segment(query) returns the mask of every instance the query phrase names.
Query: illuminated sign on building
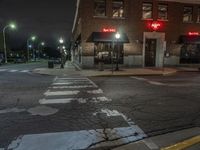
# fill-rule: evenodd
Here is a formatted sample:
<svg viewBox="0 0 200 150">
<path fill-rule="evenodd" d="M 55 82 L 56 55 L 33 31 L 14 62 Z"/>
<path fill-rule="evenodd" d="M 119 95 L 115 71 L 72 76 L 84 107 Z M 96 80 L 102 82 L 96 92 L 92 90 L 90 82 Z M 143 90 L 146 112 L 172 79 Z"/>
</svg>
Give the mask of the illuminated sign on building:
<svg viewBox="0 0 200 150">
<path fill-rule="evenodd" d="M 156 31 L 160 29 L 161 27 L 162 29 L 162 25 L 163 26 L 161 22 L 156 21 L 152 21 L 147 23 L 149 24 L 147 25 L 149 29 L 154 30 L 152 31 Z"/>
<path fill-rule="evenodd" d="M 116 29 L 114 28 L 104 28 L 103 27 L 102 32 L 116 32 Z"/>
<path fill-rule="evenodd" d="M 188 32 L 188 35 L 191 36 L 196 36 L 200 35 L 199 32 Z"/>
</svg>

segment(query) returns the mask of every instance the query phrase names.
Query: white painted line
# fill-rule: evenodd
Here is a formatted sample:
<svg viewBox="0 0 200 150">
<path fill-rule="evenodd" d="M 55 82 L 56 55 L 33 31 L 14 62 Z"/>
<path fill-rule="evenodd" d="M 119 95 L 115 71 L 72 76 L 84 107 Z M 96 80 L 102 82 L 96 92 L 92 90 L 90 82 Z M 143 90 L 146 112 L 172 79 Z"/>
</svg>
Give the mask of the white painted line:
<svg viewBox="0 0 200 150">
<path fill-rule="evenodd" d="M 118 128 L 110 129 L 111 128 L 103 129 L 74 131 L 64 132 L 48 133 L 36 134 L 32 134 L 21 136 L 16 139 L 9 144 L 8 149 L 22 150 L 27 150 L 31 148 L 31 149 L 36 150 L 55 150 L 59 148 L 61 150 L 72 150 L 96 148 L 101 148 L 104 146 L 117 146 L 143 139 L 143 137 L 139 135 L 134 135 L 137 131 L 130 127 L 120 127 L 122 128 Z M 105 138 L 109 138 L 106 142 Z M 90 147 L 89 146 L 93 145 L 94 146 Z"/>
<path fill-rule="evenodd" d="M 62 104 L 71 103 L 71 101 L 77 100 L 74 98 L 66 98 L 64 99 L 43 99 L 39 100 L 39 103 L 42 104 Z"/>
<path fill-rule="evenodd" d="M 17 70 L 10 70 L 7 72 L 12 72 L 13 73 L 19 71 Z"/>
<path fill-rule="evenodd" d="M 113 100 L 106 98 L 108 97 L 94 97 L 96 98 L 92 98 L 92 102 L 96 103 L 103 102 L 111 102 Z"/>
<path fill-rule="evenodd" d="M 152 81 L 148 81 L 149 84 L 162 86 L 166 85 L 168 85 L 160 82 Z"/>
<path fill-rule="evenodd" d="M 95 87 L 92 85 L 80 85 L 76 86 L 54 86 L 49 88 L 56 89 L 77 89 L 90 88 Z"/>
<path fill-rule="evenodd" d="M 135 79 L 141 81 L 147 81 L 147 79 L 138 77 L 131 77 L 129 78 Z"/>
<path fill-rule="evenodd" d="M 142 140 L 145 144 L 145 145 L 149 147 L 147 148 L 150 148 L 152 150 L 158 150 L 160 148 L 150 139 L 144 139 L 146 140 Z"/>
<path fill-rule="evenodd" d="M 25 73 L 29 72 L 29 70 L 23 70 L 19 72 Z"/>
<path fill-rule="evenodd" d="M 7 71 L 7 69 L 0 69 L 0 73 L 1 72 Z"/>
<path fill-rule="evenodd" d="M 11 113 L 18 113 L 26 111 L 26 109 L 12 108 L 6 108 L 8 109 L 0 110 L 0 114 Z"/>
<path fill-rule="evenodd" d="M 87 80 L 87 78 L 57 78 L 59 81 L 59 79 L 64 80 Z"/>
<path fill-rule="evenodd" d="M 72 83 L 54 83 L 51 85 L 70 85 L 74 83 Z"/>
<path fill-rule="evenodd" d="M 97 112 L 92 114 L 96 116 L 98 113 L 103 113 L 107 115 L 109 117 L 117 116 L 121 116 L 129 125 L 129 126 L 135 130 L 139 136 L 143 138 L 146 137 L 147 137 L 147 136 L 141 128 L 138 127 L 140 126 L 138 126 L 130 119 L 128 119 L 128 117 L 122 113 L 121 113 L 116 110 L 102 109 L 101 108 L 101 112 Z"/>
<path fill-rule="evenodd" d="M 52 92 L 48 90 L 48 91 L 43 94 L 46 96 L 55 96 L 68 95 L 76 95 L 81 91 L 58 91 Z"/>
<path fill-rule="evenodd" d="M 97 90 L 87 91 L 87 93 L 92 94 L 103 94 L 103 91 L 100 89 Z"/>
<path fill-rule="evenodd" d="M 97 88 L 98 87 L 94 82 L 87 78 L 88 81 L 93 85 L 95 85 L 93 86 Z"/>
</svg>

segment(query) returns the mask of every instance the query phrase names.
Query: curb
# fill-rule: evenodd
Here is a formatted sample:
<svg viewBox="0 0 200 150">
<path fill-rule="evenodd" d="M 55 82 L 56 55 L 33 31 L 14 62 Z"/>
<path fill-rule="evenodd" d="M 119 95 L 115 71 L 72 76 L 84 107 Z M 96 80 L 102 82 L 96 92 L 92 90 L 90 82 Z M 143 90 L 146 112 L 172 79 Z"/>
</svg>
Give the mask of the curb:
<svg viewBox="0 0 200 150">
<path fill-rule="evenodd" d="M 179 150 L 184 149 L 191 147 L 196 144 L 200 143 L 200 135 L 193 137 L 184 141 L 180 142 L 168 147 L 163 148 L 160 150 L 178 150 L 181 149 Z"/>
</svg>

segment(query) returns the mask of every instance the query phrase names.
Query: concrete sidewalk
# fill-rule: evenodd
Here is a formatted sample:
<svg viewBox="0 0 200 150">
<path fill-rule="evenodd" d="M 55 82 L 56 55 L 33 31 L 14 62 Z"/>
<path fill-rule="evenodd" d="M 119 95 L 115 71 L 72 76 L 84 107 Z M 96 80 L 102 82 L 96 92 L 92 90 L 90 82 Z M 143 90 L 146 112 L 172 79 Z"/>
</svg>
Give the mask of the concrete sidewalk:
<svg viewBox="0 0 200 150">
<path fill-rule="evenodd" d="M 192 129 L 188 129 L 171 133 L 166 134 L 153 137 L 149 138 L 133 143 L 123 146 L 113 149 L 114 150 L 199 150 L 200 148 L 200 128 L 190 128 Z"/>
<path fill-rule="evenodd" d="M 99 77 L 108 76 L 106 77 L 113 76 L 139 76 L 160 75 L 169 75 L 177 73 L 178 69 L 174 68 L 122 68 L 121 70 L 117 71 L 113 71 L 109 69 L 106 69 L 102 71 L 91 69 L 90 70 L 86 69 L 81 70 L 79 67 L 74 64 L 70 62 L 66 62 L 64 69 L 61 69 L 58 65 L 52 69 L 46 68 L 38 68 L 33 71 L 35 73 L 50 75 L 57 75 L 55 76 L 64 75 L 73 75 L 73 74 L 90 77 L 95 76 L 95 77 Z"/>
</svg>

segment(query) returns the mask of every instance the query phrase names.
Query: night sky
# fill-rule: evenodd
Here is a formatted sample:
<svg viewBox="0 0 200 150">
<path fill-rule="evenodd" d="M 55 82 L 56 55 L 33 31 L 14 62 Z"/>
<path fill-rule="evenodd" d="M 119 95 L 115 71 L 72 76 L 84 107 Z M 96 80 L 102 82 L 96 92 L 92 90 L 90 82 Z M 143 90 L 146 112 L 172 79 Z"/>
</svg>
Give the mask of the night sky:
<svg viewBox="0 0 200 150">
<path fill-rule="evenodd" d="M 8 41 L 9 45 L 13 48 L 18 48 L 25 44 L 27 38 L 33 34 L 37 35 L 40 39 L 46 41 L 49 46 L 56 46 L 57 39 L 62 36 L 67 40 L 70 37 L 75 13 L 75 8 L 76 0 L 0 0 L 0 24 L 1 30 L 8 22 L 13 21 L 17 22 L 18 29 L 15 31 L 7 31 L 8 36 Z"/>
</svg>

